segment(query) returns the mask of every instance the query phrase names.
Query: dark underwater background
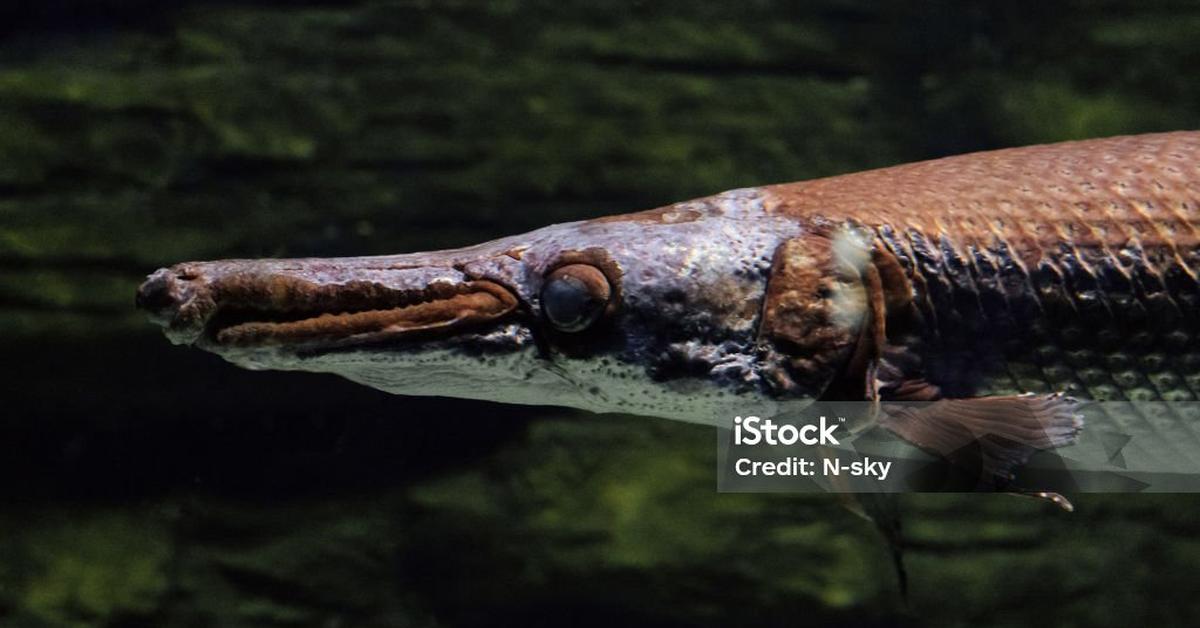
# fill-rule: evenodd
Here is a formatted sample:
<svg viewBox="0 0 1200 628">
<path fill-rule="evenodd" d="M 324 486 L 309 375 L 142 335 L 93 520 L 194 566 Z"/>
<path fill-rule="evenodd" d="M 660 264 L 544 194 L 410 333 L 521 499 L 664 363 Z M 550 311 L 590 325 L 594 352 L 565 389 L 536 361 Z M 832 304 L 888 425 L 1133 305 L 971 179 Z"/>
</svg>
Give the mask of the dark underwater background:
<svg viewBox="0 0 1200 628">
<path fill-rule="evenodd" d="M 1200 618 L 1200 495 L 1081 495 L 1072 515 L 1033 500 L 1004 496 L 916 495 L 902 499 L 911 585 L 907 605 L 898 594 L 887 548 L 870 526 L 825 495 L 716 494 L 715 439 L 709 429 L 657 420 L 453 400 L 393 397 L 328 376 L 242 371 L 211 355 L 172 346 L 133 309 L 133 291 L 145 273 L 177 261 L 223 257 L 363 255 L 457 246 L 563 221 L 647 208 L 736 187 L 795 180 L 975 150 L 1096 136 L 1200 127 L 1200 5 L 1195 2 L 876 2 L 861 0 L 618 3 L 523 1 L 233 3 L 53 0 L 0 9 L 0 627 L 303 626 L 1080 626 L 1195 625 Z"/>
</svg>

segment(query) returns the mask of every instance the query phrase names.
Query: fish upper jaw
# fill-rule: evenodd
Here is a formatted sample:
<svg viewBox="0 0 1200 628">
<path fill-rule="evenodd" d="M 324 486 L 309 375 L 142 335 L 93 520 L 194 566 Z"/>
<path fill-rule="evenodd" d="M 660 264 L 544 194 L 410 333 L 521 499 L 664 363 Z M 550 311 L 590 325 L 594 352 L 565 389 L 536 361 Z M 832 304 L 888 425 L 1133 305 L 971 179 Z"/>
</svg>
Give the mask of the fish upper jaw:
<svg viewBox="0 0 1200 628">
<path fill-rule="evenodd" d="M 229 260 L 181 264 L 152 273 L 137 291 L 136 302 L 175 344 L 192 344 L 215 352 L 243 348 L 333 349 L 356 345 L 449 335 L 461 329 L 498 321 L 516 312 L 520 301 L 511 289 L 496 280 L 472 278 L 454 265 L 410 264 L 400 256 L 393 258 L 351 258 L 279 260 Z"/>
</svg>

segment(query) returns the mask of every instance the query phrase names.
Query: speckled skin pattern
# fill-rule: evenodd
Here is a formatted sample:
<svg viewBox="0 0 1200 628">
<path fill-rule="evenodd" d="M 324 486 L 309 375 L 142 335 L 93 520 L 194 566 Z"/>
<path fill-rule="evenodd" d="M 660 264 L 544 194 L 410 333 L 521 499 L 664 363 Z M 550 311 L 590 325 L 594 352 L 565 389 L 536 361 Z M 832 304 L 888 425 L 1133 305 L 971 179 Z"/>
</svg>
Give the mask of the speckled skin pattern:
<svg viewBox="0 0 1200 628">
<path fill-rule="evenodd" d="M 923 362 L 921 371 L 949 397 L 962 397 L 1024 392 L 1063 392 L 1100 400 L 1193 400 L 1200 391 L 1200 284 L 1196 281 L 1200 263 L 1200 132 L 1178 132 L 1063 143 L 973 154 L 805 182 L 763 187 L 766 211 L 814 225 L 854 224 L 899 261 L 912 284 L 916 315 L 888 333 L 888 343 L 911 348 Z"/>
<path fill-rule="evenodd" d="M 177 343 L 194 344 L 245 367 L 332 372 L 393 393 L 441 395 L 624 412 L 708 423 L 822 398 L 902 398 L 907 390 L 955 398 L 1030 392 L 1063 392 L 1094 399 L 1194 399 L 1200 388 L 1198 224 L 1200 220 L 1200 132 L 1180 132 L 1065 143 L 968 155 L 806 182 L 738 190 L 642 212 L 548 227 L 462 249 L 377 257 L 196 262 L 159 270 L 140 288 L 138 301 Z M 555 331 L 541 311 L 540 294 L 548 276 L 566 263 L 593 265 L 611 282 L 613 299 L 600 322 L 579 334 Z"/>
</svg>

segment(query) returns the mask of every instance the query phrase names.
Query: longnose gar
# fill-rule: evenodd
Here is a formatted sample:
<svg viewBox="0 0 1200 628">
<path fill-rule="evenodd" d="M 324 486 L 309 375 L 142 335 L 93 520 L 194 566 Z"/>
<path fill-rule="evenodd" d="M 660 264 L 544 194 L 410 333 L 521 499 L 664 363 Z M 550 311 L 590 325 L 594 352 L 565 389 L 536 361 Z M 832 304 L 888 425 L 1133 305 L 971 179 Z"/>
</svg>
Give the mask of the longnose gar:
<svg viewBox="0 0 1200 628">
<path fill-rule="evenodd" d="M 748 403 L 780 409 L 824 399 L 941 402 L 880 420 L 884 426 L 920 447 L 949 456 L 962 435 L 995 434 L 983 450 L 985 479 L 1000 487 L 1031 451 L 1069 444 L 1081 426 L 1072 398 L 1192 400 L 1200 390 L 1199 311 L 1200 132 L 1176 132 L 1054 144 L 965 155 L 798 183 L 741 189 L 641 212 L 552 226 L 466 248 L 379 257 L 243 260 L 184 263 L 157 271 L 141 286 L 136 300 L 176 343 L 192 344 L 248 368 L 332 372 L 388 392 L 558 405 L 718 424 Z"/>
</svg>

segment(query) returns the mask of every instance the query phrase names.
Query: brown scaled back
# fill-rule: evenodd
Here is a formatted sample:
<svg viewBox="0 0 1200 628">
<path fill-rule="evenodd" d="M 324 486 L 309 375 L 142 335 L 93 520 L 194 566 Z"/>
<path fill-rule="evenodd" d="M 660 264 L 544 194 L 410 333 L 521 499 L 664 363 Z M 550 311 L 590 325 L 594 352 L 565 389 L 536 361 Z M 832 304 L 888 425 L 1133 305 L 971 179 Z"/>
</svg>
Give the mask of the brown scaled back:
<svg viewBox="0 0 1200 628">
<path fill-rule="evenodd" d="M 1185 131 L 1071 142 L 970 154 L 803 182 L 764 187 L 769 211 L 838 222 L 852 220 L 873 228 L 886 224 L 902 234 L 912 230 L 935 240 L 944 234 L 953 246 L 989 247 L 1002 240 L 1027 268 L 1034 268 L 1048 250 L 1063 245 L 1116 250 L 1136 239 L 1147 256 L 1164 263 L 1177 254 L 1187 267 L 1195 271 L 1200 211 L 1200 132 Z"/>
</svg>

